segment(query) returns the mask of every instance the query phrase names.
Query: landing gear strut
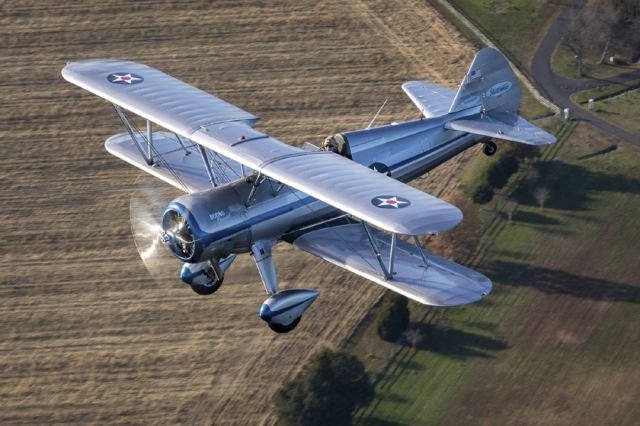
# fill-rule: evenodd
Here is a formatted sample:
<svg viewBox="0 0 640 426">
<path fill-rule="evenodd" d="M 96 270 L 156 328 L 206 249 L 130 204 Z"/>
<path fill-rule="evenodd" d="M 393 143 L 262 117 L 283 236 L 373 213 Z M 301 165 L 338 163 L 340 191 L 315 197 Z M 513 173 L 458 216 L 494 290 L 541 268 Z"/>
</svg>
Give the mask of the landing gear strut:
<svg viewBox="0 0 640 426">
<path fill-rule="evenodd" d="M 497 150 L 497 148 L 496 144 L 492 141 L 489 141 L 484 144 L 483 151 L 483 153 L 488 156 L 491 156 L 495 154 Z"/>
</svg>

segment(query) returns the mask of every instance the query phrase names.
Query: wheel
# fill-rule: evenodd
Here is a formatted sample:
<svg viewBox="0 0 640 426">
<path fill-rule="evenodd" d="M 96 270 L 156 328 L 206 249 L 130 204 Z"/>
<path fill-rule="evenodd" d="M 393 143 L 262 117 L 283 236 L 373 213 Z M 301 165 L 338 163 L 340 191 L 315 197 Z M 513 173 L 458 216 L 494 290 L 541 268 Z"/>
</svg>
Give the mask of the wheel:
<svg viewBox="0 0 640 426">
<path fill-rule="evenodd" d="M 222 284 L 222 280 L 214 280 L 210 284 L 206 285 L 200 284 L 191 284 L 190 286 L 192 290 L 196 293 L 200 295 L 208 295 L 212 294 L 218 290 Z"/>
<path fill-rule="evenodd" d="M 483 150 L 484 154 L 488 156 L 492 156 L 497 151 L 497 147 L 495 143 L 493 141 L 489 141 L 485 143 Z"/>
<path fill-rule="evenodd" d="M 269 323 L 269 326 L 274 332 L 282 334 L 287 333 L 293 330 L 299 323 L 301 319 L 301 317 L 299 317 L 290 324 L 286 326 L 278 324 L 275 324 Z"/>
</svg>

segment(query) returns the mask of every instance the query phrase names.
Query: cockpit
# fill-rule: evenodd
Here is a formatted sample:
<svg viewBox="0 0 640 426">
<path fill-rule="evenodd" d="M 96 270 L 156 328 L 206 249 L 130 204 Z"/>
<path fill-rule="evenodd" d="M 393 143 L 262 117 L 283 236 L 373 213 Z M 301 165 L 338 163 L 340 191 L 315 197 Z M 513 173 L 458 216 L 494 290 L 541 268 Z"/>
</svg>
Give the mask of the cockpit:
<svg viewBox="0 0 640 426">
<path fill-rule="evenodd" d="M 322 145 L 322 150 L 336 153 L 345 157 L 351 159 L 351 155 L 348 142 L 346 138 L 343 134 L 340 133 L 333 135 L 326 138 Z"/>
</svg>

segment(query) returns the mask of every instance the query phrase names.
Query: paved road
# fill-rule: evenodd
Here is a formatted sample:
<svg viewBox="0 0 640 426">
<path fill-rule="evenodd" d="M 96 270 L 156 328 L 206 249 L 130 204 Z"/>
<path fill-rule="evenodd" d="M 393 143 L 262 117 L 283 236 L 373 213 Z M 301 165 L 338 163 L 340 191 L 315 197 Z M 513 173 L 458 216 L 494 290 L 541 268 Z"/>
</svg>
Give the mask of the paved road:
<svg viewBox="0 0 640 426">
<path fill-rule="evenodd" d="M 551 68 L 551 57 L 556 47 L 569 28 L 572 18 L 585 4 L 586 0 L 574 1 L 562 11 L 545 36 L 534 55 L 532 62 L 531 70 L 534 77 L 534 82 L 540 92 L 554 103 L 563 109 L 569 107 L 574 118 L 587 121 L 604 131 L 635 145 L 640 146 L 640 137 L 632 134 L 603 120 L 579 107 L 571 101 L 570 95 L 577 91 L 591 89 L 613 83 L 619 83 L 640 78 L 640 69 L 608 79 L 570 79 L 556 75 Z"/>
</svg>

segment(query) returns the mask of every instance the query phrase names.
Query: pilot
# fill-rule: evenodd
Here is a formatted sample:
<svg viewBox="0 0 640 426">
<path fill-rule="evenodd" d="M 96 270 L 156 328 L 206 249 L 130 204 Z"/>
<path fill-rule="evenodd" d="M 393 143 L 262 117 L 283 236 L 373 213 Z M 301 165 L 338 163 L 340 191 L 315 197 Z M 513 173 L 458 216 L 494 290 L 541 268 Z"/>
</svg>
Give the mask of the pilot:
<svg viewBox="0 0 640 426">
<path fill-rule="evenodd" d="M 338 153 L 337 144 L 336 144 L 334 139 L 330 137 L 324 141 L 323 146 L 323 150 L 331 152 Z"/>
</svg>

